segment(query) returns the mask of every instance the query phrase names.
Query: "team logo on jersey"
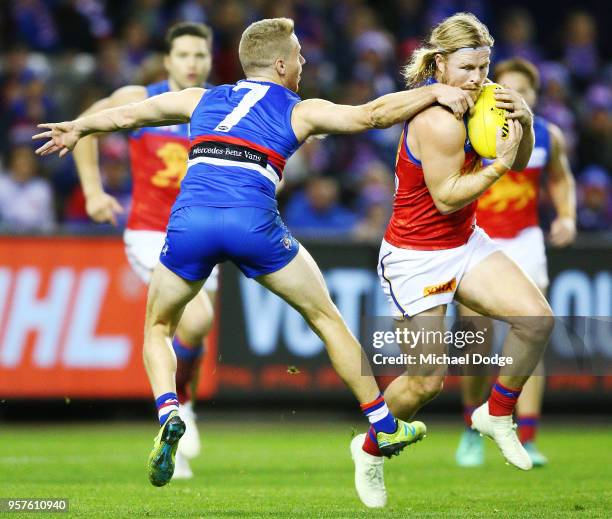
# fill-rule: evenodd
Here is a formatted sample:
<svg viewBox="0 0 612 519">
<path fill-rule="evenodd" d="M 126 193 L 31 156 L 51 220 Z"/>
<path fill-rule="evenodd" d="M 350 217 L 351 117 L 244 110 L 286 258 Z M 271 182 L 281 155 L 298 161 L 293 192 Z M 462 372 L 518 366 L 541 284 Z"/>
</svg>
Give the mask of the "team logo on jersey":
<svg viewBox="0 0 612 519">
<path fill-rule="evenodd" d="M 439 284 L 425 287 L 423 291 L 424 297 L 443 293 L 452 292 L 456 289 L 456 278 L 452 278 L 452 279 L 446 282 Z"/>
<path fill-rule="evenodd" d="M 537 178 L 524 173 L 509 172 L 491 186 L 487 192 L 479 199 L 478 205 L 478 209 L 491 211 L 496 213 L 503 212 L 509 209 L 516 211 L 520 211 L 530 204 L 535 203 L 538 187 L 537 182 Z"/>
<path fill-rule="evenodd" d="M 283 245 L 287 250 L 291 250 L 293 243 L 290 236 L 288 235 L 281 240 L 281 242 Z"/>
<path fill-rule="evenodd" d="M 171 188 L 178 189 L 182 180 L 186 173 L 187 168 L 188 152 L 186 147 L 182 144 L 175 142 L 168 142 L 158 149 L 156 155 L 163 161 L 164 169 L 157 170 L 151 178 L 152 184 L 160 188 Z"/>
<path fill-rule="evenodd" d="M 169 247 L 168 243 L 166 242 L 163 247 L 161 253 L 164 256 L 166 256 L 168 251 Z"/>
</svg>

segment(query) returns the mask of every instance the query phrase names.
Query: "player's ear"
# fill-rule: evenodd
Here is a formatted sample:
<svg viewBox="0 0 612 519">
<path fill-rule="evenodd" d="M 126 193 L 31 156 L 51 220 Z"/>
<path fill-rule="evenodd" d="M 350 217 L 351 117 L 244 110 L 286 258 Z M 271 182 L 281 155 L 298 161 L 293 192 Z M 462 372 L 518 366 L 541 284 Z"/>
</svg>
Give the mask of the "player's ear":
<svg viewBox="0 0 612 519">
<path fill-rule="evenodd" d="M 275 63 L 275 67 L 278 74 L 282 76 L 285 75 L 286 71 L 286 65 L 284 59 L 280 58 L 278 58 Z"/>
</svg>

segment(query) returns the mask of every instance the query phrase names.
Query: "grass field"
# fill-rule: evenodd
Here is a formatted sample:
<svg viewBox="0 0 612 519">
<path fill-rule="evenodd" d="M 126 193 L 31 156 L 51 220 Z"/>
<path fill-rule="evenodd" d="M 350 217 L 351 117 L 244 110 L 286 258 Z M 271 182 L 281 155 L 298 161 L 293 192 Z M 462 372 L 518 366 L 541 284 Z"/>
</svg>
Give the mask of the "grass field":
<svg viewBox="0 0 612 519">
<path fill-rule="evenodd" d="M 204 454 L 193 463 L 195 478 L 190 481 L 174 482 L 163 488 L 153 488 L 147 481 L 145 463 L 155 430 L 153 425 L 128 424 L 53 426 L 8 426 L 0 428 L 0 497 L 66 497 L 70 499 L 70 517 L 224 517 L 251 518 L 268 517 L 307 518 L 330 517 L 526 517 L 588 517 L 612 517 L 612 436 L 609 428 L 584 426 L 544 429 L 539 445 L 552 461 L 548 467 L 524 473 L 505 465 L 491 442 L 487 442 L 487 464 L 479 469 L 460 469 L 454 466 L 453 456 L 460 428 L 433 424 L 425 440 L 385 465 L 389 504 L 384 510 L 370 511 L 360 505 L 353 488 L 352 464 L 348 451 L 352 428 L 349 424 L 314 423 L 265 425 L 203 424 Z M 7 517 L 39 517 L 43 515 L 10 513 Z"/>
</svg>

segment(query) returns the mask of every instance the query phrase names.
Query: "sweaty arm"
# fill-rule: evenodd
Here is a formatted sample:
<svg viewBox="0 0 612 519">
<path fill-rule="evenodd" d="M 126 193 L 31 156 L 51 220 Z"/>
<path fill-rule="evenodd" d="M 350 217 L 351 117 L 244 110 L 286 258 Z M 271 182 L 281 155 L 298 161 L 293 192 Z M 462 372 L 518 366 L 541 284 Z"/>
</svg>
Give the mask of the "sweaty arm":
<svg viewBox="0 0 612 519">
<path fill-rule="evenodd" d="M 523 130 L 523 135 L 520 143 L 518 149 L 515 160 L 512 166 L 512 171 L 522 171 L 527 165 L 533 152 L 535 141 L 535 139 L 532 122 L 530 125 L 522 124 Z"/>
<path fill-rule="evenodd" d="M 194 87 L 177 92 L 167 92 L 138 102 L 107 109 L 100 112 L 82 117 L 75 120 L 75 130 L 81 137 L 98 132 L 107 132 L 152 126 L 162 126 L 174 124 L 180 124 L 189 122 L 192 113 L 199 102 L 205 90 L 201 88 Z"/>
<path fill-rule="evenodd" d="M 177 92 L 169 92 L 158 95 L 139 102 L 108 109 L 70 121 L 58 123 L 44 123 L 37 126 L 49 130 L 33 136 L 33 139 L 50 139 L 35 151 L 38 155 L 45 156 L 59 151 L 60 158 L 74 148 L 78 141 L 84 136 L 98 132 L 108 132 L 150 126 L 158 126 L 187 123 L 205 91 L 201 88 L 190 88 Z"/>
<path fill-rule="evenodd" d="M 552 245 L 561 247 L 569 245 L 575 238 L 576 232 L 576 195 L 575 182 L 566 152 L 565 140 L 561 131 L 557 126 L 549 123 L 548 128 L 551 145 L 551 153 L 547 168 L 548 178 L 547 187 L 557 215 L 550 228 L 550 240 Z"/>
<path fill-rule="evenodd" d="M 297 104 L 293 111 L 291 122 L 297 138 L 301 142 L 311 135 L 320 134 L 349 133 L 356 133 L 371 129 L 387 128 L 395 124 L 409 120 L 422 110 L 438 102 L 450 107 L 456 115 L 460 116 L 471 107 L 473 103 L 468 93 L 460 89 L 440 84 L 436 84 L 414 89 L 384 95 L 368 103 L 356 106 L 335 104 L 321 99 L 312 99 L 303 101 Z"/>
<path fill-rule="evenodd" d="M 81 183 L 86 198 L 102 193 L 103 191 L 98 161 L 98 138 L 94 135 L 90 135 L 80 140 L 74 150 L 74 158 Z M 147 98 L 147 92 L 145 87 L 141 86 L 126 86 L 117 90 L 109 97 L 99 100 L 78 117 L 82 117 L 99 112 L 106 109 L 112 108 L 131 103 L 141 101 Z"/>
<path fill-rule="evenodd" d="M 456 119 L 444 109 L 439 107 L 433 107 L 418 115 L 411 123 L 409 135 L 411 137 L 409 145 L 421 162 L 426 183 L 437 209 L 443 214 L 449 214 L 462 208 L 474 201 L 507 171 L 508 167 L 499 160 L 474 172 L 461 173 L 465 159 L 464 144 L 466 136 L 465 125 Z"/>
</svg>

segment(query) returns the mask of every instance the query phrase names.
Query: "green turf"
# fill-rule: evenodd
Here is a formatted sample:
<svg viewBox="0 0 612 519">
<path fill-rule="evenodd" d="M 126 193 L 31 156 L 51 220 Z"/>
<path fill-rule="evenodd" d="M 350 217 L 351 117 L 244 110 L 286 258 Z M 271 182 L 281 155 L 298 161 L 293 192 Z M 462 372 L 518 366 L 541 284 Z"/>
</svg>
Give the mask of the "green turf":
<svg viewBox="0 0 612 519">
<path fill-rule="evenodd" d="M 205 424 L 200 427 L 205 437 L 203 455 L 192 464 L 197 477 L 190 481 L 174 482 L 163 488 L 154 488 L 148 483 L 145 466 L 149 449 L 156 431 L 153 425 L 6 426 L 0 429 L 0 497 L 69 497 L 71 516 L 94 517 L 231 517 L 244 518 L 267 517 L 500 517 L 582 517 L 612 517 L 611 490 L 611 460 L 612 445 L 610 429 L 585 427 L 544 428 L 539 445 L 552 461 L 548 467 L 524 473 L 505 465 L 491 442 L 487 442 L 487 464 L 479 469 L 460 469 L 454 466 L 453 457 L 460 429 L 431 425 L 428 437 L 385 465 L 389 504 L 383 511 L 370 511 L 361 506 L 353 489 L 352 466 L 348 450 L 352 426 L 339 423 L 282 423 L 266 426 L 247 423 L 241 426 L 232 424 Z M 43 514 L 11 514 L 5 517 L 39 517 Z"/>
</svg>

